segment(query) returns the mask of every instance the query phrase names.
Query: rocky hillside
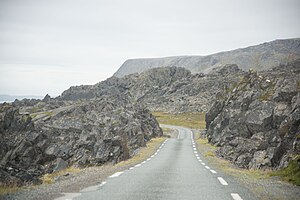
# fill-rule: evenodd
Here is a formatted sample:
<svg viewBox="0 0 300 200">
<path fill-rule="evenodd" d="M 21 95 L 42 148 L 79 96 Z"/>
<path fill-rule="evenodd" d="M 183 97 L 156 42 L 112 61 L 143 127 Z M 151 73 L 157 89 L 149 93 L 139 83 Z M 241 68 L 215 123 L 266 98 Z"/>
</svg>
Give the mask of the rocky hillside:
<svg viewBox="0 0 300 200">
<path fill-rule="evenodd" d="M 277 40 L 250 47 L 238 49 L 232 51 L 222 52 L 206 56 L 180 56 L 160 58 L 131 59 L 125 62 L 113 76 L 122 77 L 129 74 L 140 73 L 152 68 L 155 68 L 165 66 L 172 66 L 183 67 L 189 70 L 193 73 L 207 73 L 216 67 L 223 66 L 226 64 L 237 64 L 242 69 L 246 71 L 251 68 L 258 70 L 264 70 L 293 61 L 300 58 L 300 38 L 293 39 Z"/>
<path fill-rule="evenodd" d="M 280 66 L 269 71 L 256 72 L 251 71 L 239 81 L 219 95 L 217 100 L 206 115 L 207 135 L 210 142 L 218 146 L 218 154 L 223 157 L 230 160 L 237 165 L 244 168 L 259 169 L 281 168 L 287 166 L 289 161 L 293 159 L 300 161 L 300 64 L 300 60 L 298 60 L 285 66 Z"/>
<path fill-rule="evenodd" d="M 178 67 L 164 67 L 151 69 L 140 74 L 134 74 L 123 77 L 122 78 L 112 77 L 93 86 L 82 86 L 72 87 L 64 92 L 62 94 L 58 99 L 65 100 L 76 100 L 97 98 L 103 95 L 117 95 L 121 96 L 125 94 L 129 95 L 133 101 L 145 106 L 152 111 L 179 112 L 200 112 L 208 110 L 211 101 L 215 100 L 217 94 L 225 88 L 229 88 L 233 81 L 236 81 L 246 73 L 239 69 L 237 65 L 225 65 L 225 66 L 212 70 L 208 75 L 200 74 L 191 74 L 190 70 Z"/>
<path fill-rule="evenodd" d="M 53 173 L 69 166 L 76 166 L 80 167 L 100 165 L 109 162 L 118 162 L 126 159 L 134 155 L 137 149 L 143 146 L 153 137 L 162 135 L 162 132 L 157 122 L 150 112 L 142 107 L 135 105 L 124 95 L 120 98 L 108 95 L 104 95 L 96 99 L 77 102 L 67 101 L 59 101 L 46 96 L 43 101 L 37 100 L 31 100 L 17 101 L 12 104 L 0 104 L 0 159 L 0 180 L 2 184 L 13 183 L 22 184 L 28 182 L 39 183 L 39 177 L 45 173 Z"/>
</svg>

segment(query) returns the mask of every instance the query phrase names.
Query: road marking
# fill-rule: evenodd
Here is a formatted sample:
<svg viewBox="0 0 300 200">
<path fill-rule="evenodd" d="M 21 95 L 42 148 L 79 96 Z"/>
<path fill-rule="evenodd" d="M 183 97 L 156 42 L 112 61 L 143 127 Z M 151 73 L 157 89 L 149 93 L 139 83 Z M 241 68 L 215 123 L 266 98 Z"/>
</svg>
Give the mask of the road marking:
<svg viewBox="0 0 300 200">
<path fill-rule="evenodd" d="M 153 155 L 150 157 L 153 158 L 155 156 Z"/>
<path fill-rule="evenodd" d="M 194 147 L 195 147 L 194 143 L 193 146 Z"/>
<path fill-rule="evenodd" d="M 134 168 L 134 167 L 130 167 L 129 170 L 135 169 Z"/>
<path fill-rule="evenodd" d="M 199 162 L 202 162 L 201 158 L 200 160 L 199 158 Z"/>
<path fill-rule="evenodd" d="M 196 155 L 196 157 L 199 161 L 200 157 Z"/>
<path fill-rule="evenodd" d="M 114 173 L 114 174 L 109 177 L 111 178 L 118 177 L 119 176 L 123 173 L 125 172 L 118 172 Z"/>
<path fill-rule="evenodd" d="M 194 146 L 193 150 L 197 150 Z"/>
<path fill-rule="evenodd" d="M 80 196 L 82 194 L 80 193 L 62 193 L 64 196 L 54 199 L 57 200 L 69 200 L 67 199 L 71 200 L 76 197 Z"/>
<path fill-rule="evenodd" d="M 206 169 L 210 169 L 210 167 L 206 166 L 205 167 Z"/>
<path fill-rule="evenodd" d="M 178 136 L 177 138 L 180 139 L 180 133 L 179 131 Z"/>
<path fill-rule="evenodd" d="M 151 159 L 152 158 L 148 158 L 147 161 L 150 161 Z"/>
<path fill-rule="evenodd" d="M 228 185 L 228 183 L 221 177 L 217 177 L 217 178 L 222 185 Z"/>
<path fill-rule="evenodd" d="M 199 156 L 198 152 L 197 154 L 195 154 L 196 157 L 200 157 Z"/>
<path fill-rule="evenodd" d="M 203 165 L 205 165 L 205 163 L 203 162 L 200 163 Z"/>
<path fill-rule="evenodd" d="M 140 167 L 141 165 L 142 164 L 138 164 L 133 167 Z"/>
<path fill-rule="evenodd" d="M 197 152 L 198 151 L 194 151 L 195 155 Z"/>
<path fill-rule="evenodd" d="M 145 161 L 144 161 L 140 164 L 145 164 L 147 162 Z"/>
<path fill-rule="evenodd" d="M 157 155 L 157 151 L 156 153 L 153 155 Z"/>
<path fill-rule="evenodd" d="M 213 173 L 215 174 L 218 173 L 214 170 L 209 170 Z"/>
<path fill-rule="evenodd" d="M 235 193 L 231 193 L 232 198 L 235 200 L 244 200 L 238 195 L 240 194 Z"/>
</svg>

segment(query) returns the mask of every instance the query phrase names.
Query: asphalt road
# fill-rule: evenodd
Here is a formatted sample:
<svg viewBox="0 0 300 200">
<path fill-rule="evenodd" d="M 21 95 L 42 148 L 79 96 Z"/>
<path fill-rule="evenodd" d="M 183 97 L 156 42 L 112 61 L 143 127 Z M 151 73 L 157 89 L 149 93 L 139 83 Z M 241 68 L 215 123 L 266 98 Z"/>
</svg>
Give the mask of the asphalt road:
<svg viewBox="0 0 300 200">
<path fill-rule="evenodd" d="M 61 199 L 91 200 L 95 199 L 100 200 L 148 200 L 152 199 L 173 200 L 201 200 L 236 200 L 243 199 L 251 200 L 255 198 L 244 188 L 237 183 L 231 178 L 211 168 L 193 146 L 192 132 L 188 129 L 181 127 L 174 127 L 179 130 L 179 134 L 177 138 L 171 138 L 166 141 L 155 154 L 141 164 L 122 172 L 117 172 L 99 185 L 87 188 L 76 194 L 71 194 Z"/>
</svg>

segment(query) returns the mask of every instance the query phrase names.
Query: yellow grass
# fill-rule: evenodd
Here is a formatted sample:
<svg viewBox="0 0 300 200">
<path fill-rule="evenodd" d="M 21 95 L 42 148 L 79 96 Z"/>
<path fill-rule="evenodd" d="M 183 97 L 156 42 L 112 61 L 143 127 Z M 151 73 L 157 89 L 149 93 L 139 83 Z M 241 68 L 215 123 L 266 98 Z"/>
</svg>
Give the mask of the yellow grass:
<svg viewBox="0 0 300 200">
<path fill-rule="evenodd" d="M 70 173 L 71 173 L 75 174 L 81 171 L 80 170 L 79 168 L 69 167 L 64 170 L 62 170 L 52 174 L 47 174 L 43 175 L 43 177 L 41 179 L 44 184 L 50 184 L 54 182 L 55 177 L 61 176 L 65 174 Z"/>
<path fill-rule="evenodd" d="M 167 124 L 172 125 L 183 126 L 191 128 L 200 129 L 205 129 L 206 126 L 205 121 L 205 113 L 201 113 L 199 112 L 195 113 L 191 113 L 173 114 L 161 112 L 153 112 L 152 114 L 154 115 L 160 124 Z"/>
<path fill-rule="evenodd" d="M 17 186 L 12 185 L 14 186 L 0 186 L 0 197 L 10 193 L 12 193 L 17 191 L 21 188 Z"/>
</svg>

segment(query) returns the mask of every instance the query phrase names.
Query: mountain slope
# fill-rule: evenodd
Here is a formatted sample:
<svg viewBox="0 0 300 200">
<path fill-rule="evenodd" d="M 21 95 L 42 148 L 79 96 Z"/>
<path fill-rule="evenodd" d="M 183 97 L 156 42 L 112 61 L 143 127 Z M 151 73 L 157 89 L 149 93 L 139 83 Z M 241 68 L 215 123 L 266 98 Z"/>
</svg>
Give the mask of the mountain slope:
<svg viewBox="0 0 300 200">
<path fill-rule="evenodd" d="M 152 68 L 167 66 L 172 66 L 183 67 L 189 70 L 193 73 L 199 73 L 201 72 L 206 73 L 212 70 L 213 68 L 227 64 L 236 64 L 246 71 L 251 68 L 258 70 L 264 70 L 293 61 L 300 57 L 300 38 L 292 39 L 278 40 L 244 48 L 242 48 L 231 51 L 222 52 L 206 56 L 179 56 L 160 58 L 131 59 L 124 62 L 122 65 L 114 75 L 117 77 L 122 77 L 129 74 L 142 72 Z"/>
</svg>

